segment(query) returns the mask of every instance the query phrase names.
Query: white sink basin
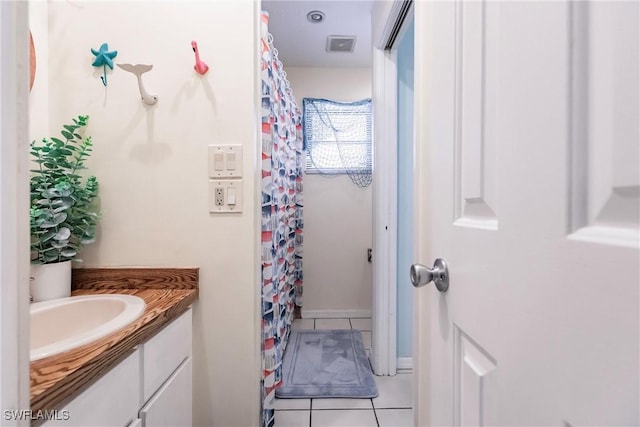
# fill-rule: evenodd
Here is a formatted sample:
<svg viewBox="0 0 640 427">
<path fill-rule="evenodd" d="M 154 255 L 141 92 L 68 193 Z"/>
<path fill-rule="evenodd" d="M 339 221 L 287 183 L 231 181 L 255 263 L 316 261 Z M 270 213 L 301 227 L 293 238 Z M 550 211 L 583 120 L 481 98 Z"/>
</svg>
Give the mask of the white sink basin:
<svg viewBox="0 0 640 427">
<path fill-rule="evenodd" d="M 138 318 L 143 312 L 146 304 L 143 299 L 132 295 L 116 294 L 106 294 L 102 295 L 78 296 L 35 303 L 31 304 L 30 310 L 31 324 L 31 335 L 30 360 L 33 361 L 66 351 L 94 341 L 128 325 Z"/>
</svg>

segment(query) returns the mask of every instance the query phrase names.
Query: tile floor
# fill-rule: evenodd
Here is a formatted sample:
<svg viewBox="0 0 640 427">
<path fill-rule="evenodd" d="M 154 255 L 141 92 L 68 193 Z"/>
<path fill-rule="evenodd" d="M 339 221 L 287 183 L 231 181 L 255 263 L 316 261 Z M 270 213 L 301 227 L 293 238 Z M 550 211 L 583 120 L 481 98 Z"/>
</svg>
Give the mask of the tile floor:
<svg viewBox="0 0 640 427">
<path fill-rule="evenodd" d="M 408 427 L 413 426 L 411 385 L 412 377 L 410 371 L 393 376 L 375 377 L 379 392 L 379 396 L 372 399 L 276 399 L 275 427 Z M 364 345 L 369 355 L 371 344 L 371 318 L 346 318 L 344 319 L 296 319 L 293 324 L 293 329 L 357 329 L 362 332 Z"/>
</svg>

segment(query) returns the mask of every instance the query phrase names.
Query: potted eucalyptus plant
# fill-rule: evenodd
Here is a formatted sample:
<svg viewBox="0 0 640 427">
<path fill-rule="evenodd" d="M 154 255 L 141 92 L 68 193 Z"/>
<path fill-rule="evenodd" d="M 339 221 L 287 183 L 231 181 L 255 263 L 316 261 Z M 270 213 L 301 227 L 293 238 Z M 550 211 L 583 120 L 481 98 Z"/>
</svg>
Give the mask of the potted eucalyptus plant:
<svg viewBox="0 0 640 427">
<path fill-rule="evenodd" d="M 81 261 L 76 257 L 82 246 L 91 243 L 95 240 L 96 225 L 100 215 L 95 203 L 98 190 L 98 182 L 95 176 L 83 177 L 79 172 L 85 168 L 84 162 L 92 151 L 91 137 L 82 137 L 79 132 L 87 125 L 88 117 L 80 115 L 72 120 L 74 124 L 66 124 L 61 131 L 61 137 L 44 138 L 40 143 L 32 142 L 30 151 L 35 167 L 31 170 L 30 187 L 30 203 L 31 257 L 31 295 L 34 301 L 65 297 L 70 295 L 71 275 L 71 261 Z"/>
</svg>

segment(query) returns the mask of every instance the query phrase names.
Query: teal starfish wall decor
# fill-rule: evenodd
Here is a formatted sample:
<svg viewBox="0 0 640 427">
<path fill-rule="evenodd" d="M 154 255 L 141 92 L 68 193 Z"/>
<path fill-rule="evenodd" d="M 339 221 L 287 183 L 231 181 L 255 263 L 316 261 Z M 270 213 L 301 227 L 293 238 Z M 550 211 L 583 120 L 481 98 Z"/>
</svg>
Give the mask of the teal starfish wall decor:
<svg viewBox="0 0 640 427">
<path fill-rule="evenodd" d="M 107 86 L 107 78 L 106 69 L 107 65 L 110 69 L 113 69 L 113 60 L 117 55 L 117 51 L 108 51 L 108 43 L 103 43 L 97 51 L 91 47 L 92 54 L 96 57 L 92 64 L 92 65 L 96 67 L 103 66 L 103 76 L 100 77 L 104 86 Z"/>
</svg>

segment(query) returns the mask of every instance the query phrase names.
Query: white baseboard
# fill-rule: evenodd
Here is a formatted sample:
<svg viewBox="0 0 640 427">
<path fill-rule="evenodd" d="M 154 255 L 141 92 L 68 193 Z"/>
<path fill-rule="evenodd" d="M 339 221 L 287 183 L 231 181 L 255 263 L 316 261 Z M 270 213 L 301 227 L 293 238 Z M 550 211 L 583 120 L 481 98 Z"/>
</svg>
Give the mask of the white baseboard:
<svg viewBox="0 0 640 427">
<path fill-rule="evenodd" d="M 397 369 L 400 370 L 406 370 L 411 371 L 412 369 L 412 357 L 398 357 L 397 360 Z"/>
<path fill-rule="evenodd" d="M 369 318 L 373 316 L 371 310 L 359 310 L 355 309 L 347 310 L 306 310 L 303 306 L 302 311 L 302 318 Z"/>
</svg>

